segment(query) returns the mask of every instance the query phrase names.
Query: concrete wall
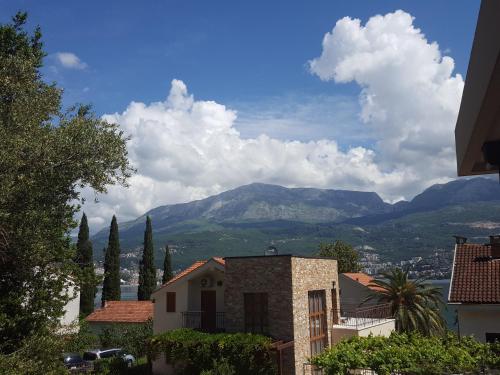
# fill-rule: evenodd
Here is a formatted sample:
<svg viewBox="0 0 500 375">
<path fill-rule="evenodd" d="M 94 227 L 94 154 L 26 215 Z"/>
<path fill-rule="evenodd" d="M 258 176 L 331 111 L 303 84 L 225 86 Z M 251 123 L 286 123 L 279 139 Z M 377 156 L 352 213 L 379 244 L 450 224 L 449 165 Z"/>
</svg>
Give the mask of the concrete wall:
<svg viewBox="0 0 500 375">
<path fill-rule="evenodd" d="M 296 374 L 301 374 L 304 364 L 311 355 L 310 342 L 308 292 L 316 290 L 325 290 L 327 310 L 327 327 L 332 327 L 332 292 L 333 282 L 336 286 L 336 292 L 337 310 L 339 306 L 337 261 L 332 259 L 322 259 L 294 257 L 291 259 L 292 267 L 293 311 L 294 339 L 295 364 Z"/>
<path fill-rule="evenodd" d="M 158 334 L 167 331 L 179 328 L 182 328 L 182 316 L 181 312 L 188 310 L 188 280 L 184 279 L 162 288 L 153 295 L 154 300 L 153 329 L 154 334 Z M 166 312 L 166 292 L 176 292 L 176 312 Z"/>
<path fill-rule="evenodd" d="M 214 270 L 209 270 L 193 278 L 188 281 L 188 311 L 201 311 L 201 290 L 212 290 L 216 292 L 216 312 L 225 312 L 224 302 L 225 280 L 225 273 L 216 269 Z M 212 287 L 201 288 L 201 279 L 209 276 L 213 281 Z M 222 282 L 222 286 L 217 286 L 218 282 Z"/>
<path fill-rule="evenodd" d="M 341 305 L 344 309 L 360 305 L 370 294 L 370 289 L 362 284 L 342 274 L 339 275 L 340 293 L 340 297 Z"/>
<path fill-rule="evenodd" d="M 458 319 L 460 335 L 465 336 L 474 336 L 474 338 L 481 342 L 485 342 L 486 338 L 485 333 L 500 333 L 500 305 L 491 305 L 483 304 L 481 305 L 454 305 L 449 308 L 456 308 L 458 315 Z"/>
<path fill-rule="evenodd" d="M 77 325 L 79 317 L 80 309 L 79 305 L 80 303 L 80 292 L 75 290 L 74 284 L 70 284 L 64 292 L 71 298 L 68 302 L 64 308 L 64 315 L 60 319 L 60 323 L 63 330 L 73 332 L 79 329 Z"/>
<path fill-rule="evenodd" d="M 395 329 L 395 319 L 383 319 L 380 323 L 376 324 L 366 327 L 357 329 L 353 327 L 346 327 L 334 326 L 331 331 L 331 345 L 334 345 L 341 341 L 341 340 L 356 336 L 363 337 L 368 337 L 369 335 L 378 336 L 388 337 Z"/>
</svg>

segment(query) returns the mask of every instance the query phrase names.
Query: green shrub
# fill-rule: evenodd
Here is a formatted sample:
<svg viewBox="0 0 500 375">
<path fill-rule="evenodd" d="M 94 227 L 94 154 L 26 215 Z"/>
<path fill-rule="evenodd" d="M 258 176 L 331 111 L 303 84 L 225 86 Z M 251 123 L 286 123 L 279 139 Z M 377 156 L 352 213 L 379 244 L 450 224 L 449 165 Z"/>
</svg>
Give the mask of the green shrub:
<svg viewBox="0 0 500 375">
<path fill-rule="evenodd" d="M 500 346 L 480 343 L 469 337 L 459 339 L 455 334 L 449 333 L 443 336 L 426 337 L 419 334 L 406 334 L 393 332 L 390 337 L 356 337 L 343 341 L 328 349 L 311 360 L 313 364 L 322 368 L 327 375 L 348 374 L 349 370 L 364 368 L 371 369 L 380 375 L 388 375 L 393 373 L 408 374 L 446 374 L 466 372 L 478 372 L 484 369 L 500 369 Z"/>
<path fill-rule="evenodd" d="M 120 358 L 110 358 L 108 359 L 101 359 L 94 362 L 94 368 L 93 373 L 101 375 L 119 375 L 126 374 L 128 370 L 128 366 L 126 362 L 125 362 Z"/>
<path fill-rule="evenodd" d="M 151 319 L 147 323 L 134 325 L 116 325 L 103 329 L 99 336 L 99 341 L 102 348 L 120 347 L 137 358 L 144 356 L 146 353 L 147 344 L 151 338 L 153 333 Z"/>
<path fill-rule="evenodd" d="M 149 355 L 153 358 L 164 352 L 167 362 L 175 367 L 177 373 L 182 374 L 199 375 L 205 370 L 205 374 L 213 374 L 228 375 L 232 374 L 245 375 L 267 375 L 276 374 L 276 363 L 271 348 L 271 339 L 267 337 L 258 335 L 241 333 L 231 334 L 209 334 L 187 329 L 179 329 L 156 336 L 150 341 L 149 350 Z"/>
</svg>

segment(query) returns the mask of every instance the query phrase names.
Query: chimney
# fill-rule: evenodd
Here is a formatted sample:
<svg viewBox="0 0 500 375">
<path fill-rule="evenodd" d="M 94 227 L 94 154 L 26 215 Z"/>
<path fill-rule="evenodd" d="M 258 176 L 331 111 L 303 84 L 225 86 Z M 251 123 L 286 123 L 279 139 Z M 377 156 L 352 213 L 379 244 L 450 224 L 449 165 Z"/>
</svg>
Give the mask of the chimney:
<svg viewBox="0 0 500 375">
<path fill-rule="evenodd" d="M 491 252 L 491 256 L 494 258 L 500 258 L 500 235 L 491 235 L 490 238 Z"/>
<path fill-rule="evenodd" d="M 454 235 L 456 236 L 453 236 L 455 239 L 457 245 L 464 244 L 467 242 L 467 238 L 462 236 Z"/>
</svg>

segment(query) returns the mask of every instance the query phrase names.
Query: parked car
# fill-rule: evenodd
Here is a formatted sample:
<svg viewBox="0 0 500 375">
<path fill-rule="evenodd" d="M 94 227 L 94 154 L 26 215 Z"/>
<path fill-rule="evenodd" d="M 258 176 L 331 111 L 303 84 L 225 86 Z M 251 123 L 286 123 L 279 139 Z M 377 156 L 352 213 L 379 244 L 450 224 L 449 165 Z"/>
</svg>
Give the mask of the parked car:
<svg viewBox="0 0 500 375">
<path fill-rule="evenodd" d="M 102 350 L 98 349 L 85 351 L 83 354 L 83 360 L 88 361 L 93 361 L 101 359 L 112 358 L 120 358 L 127 363 L 129 367 L 135 362 L 134 356 L 125 352 L 125 351 L 120 348 L 114 348 Z"/>
<path fill-rule="evenodd" d="M 91 364 L 87 361 L 82 358 L 79 353 L 63 353 L 62 358 L 64 364 L 70 371 L 79 370 L 85 370 L 90 368 Z"/>
</svg>

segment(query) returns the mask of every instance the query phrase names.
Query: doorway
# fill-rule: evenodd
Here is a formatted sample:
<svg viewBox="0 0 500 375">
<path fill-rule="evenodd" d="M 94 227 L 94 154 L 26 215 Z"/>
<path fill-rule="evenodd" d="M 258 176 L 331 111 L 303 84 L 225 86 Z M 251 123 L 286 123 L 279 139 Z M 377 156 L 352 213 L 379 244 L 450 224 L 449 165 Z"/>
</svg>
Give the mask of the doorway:
<svg viewBox="0 0 500 375">
<path fill-rule="evenodd" d="M 202 290 L 201 293 L 201 329 L 205 331 L 212 332 L 216 330 L 216 290 Z"/>
</svg>

